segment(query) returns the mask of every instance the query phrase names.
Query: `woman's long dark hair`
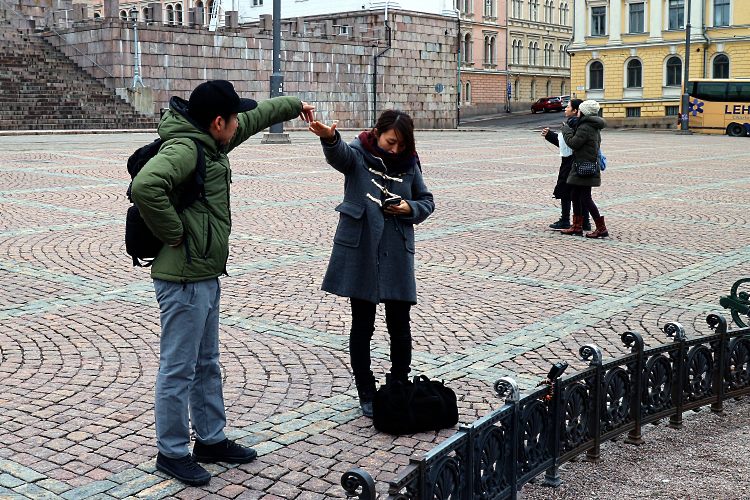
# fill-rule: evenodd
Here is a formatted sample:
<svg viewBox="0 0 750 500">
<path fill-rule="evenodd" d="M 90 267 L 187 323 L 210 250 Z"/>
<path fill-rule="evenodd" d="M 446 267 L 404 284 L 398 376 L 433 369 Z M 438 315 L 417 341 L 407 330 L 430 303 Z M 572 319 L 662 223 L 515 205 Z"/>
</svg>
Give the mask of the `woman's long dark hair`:
<svg viewBox="0 0 750 500">
<path fill-rule="evenodd" d="M 404 149 L 403 153 L 415 154 L 416 150 L 414 135 L 414 126 L 412 118 L 407 114 L 401 111 L 395 110 L 385 110 L 379 117 L 375 126 L 376 131 L 378 136 L 392 129 L 399 135 L 404 145 Z"/>
</svg>

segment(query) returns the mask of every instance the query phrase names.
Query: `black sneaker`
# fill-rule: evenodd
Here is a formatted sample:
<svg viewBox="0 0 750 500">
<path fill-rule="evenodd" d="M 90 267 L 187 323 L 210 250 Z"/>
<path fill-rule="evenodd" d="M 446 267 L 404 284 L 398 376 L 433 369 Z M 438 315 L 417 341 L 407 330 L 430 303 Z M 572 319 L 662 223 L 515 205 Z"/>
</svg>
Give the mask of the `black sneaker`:
<svg viewBox="0 0 750 500">
<path fill-rule="evenodd" d="M 362 412 L 364 416 L 369 418 L 373 418 L 373 402 L 371 401 L 366 401 L 360 400 L 360 405 Z"/>
<path fill-rule="evenodd" d="M 257 457 L 257 452 L 251 448 L 242 446 L 228 439 L 226 439 L 218 443 L 210 445 L 204 444 L 197 440 L 193 449 L 193 458 L 199 462 L 209 463 L 220 462 L 236 464 L 242 464 L 250 462 Z"/>
<path fill-rule="evenodd" d="M 571 226 L 570 220 L 561 217 L 559 220 L 554 223 L 549 225 L 550 228 L 554 230 L 561 230 L 570 228 Z"/>
<path fill-rule="evenodd" d="M 169 458 L 159 452 L 157 456 L 156 465 L 157 469 L 174 478 L 182 482 L 192 486 L 202 486 L 208 484 L 212 476 L 208 471 L 194 461 L 193 457 L 189 454 L 180 458 Z"/>
</svg>

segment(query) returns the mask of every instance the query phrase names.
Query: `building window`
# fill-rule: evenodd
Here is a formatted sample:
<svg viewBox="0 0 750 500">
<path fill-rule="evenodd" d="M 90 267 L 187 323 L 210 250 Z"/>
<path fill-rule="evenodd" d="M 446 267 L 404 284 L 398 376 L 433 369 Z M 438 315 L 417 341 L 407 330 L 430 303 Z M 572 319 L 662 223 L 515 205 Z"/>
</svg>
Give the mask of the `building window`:
<svg viewBox="0 0 750 500">
<path fill-rule="evenodd" d="M 626 117 L 629 118 L 637 118 L 641 116 L 641 108 L 639 107 L 628 107 L 630 108 L 626 108 Z"/>
<path fill-rule="evenodd" d="M 644 3 L 631 3 L 629 6 L 629 33 L 644 33 Z"/>
<path fill-rule="evenodd" d="M 665 109 L 665 116 L 677 116 L 680 114 L 679 111 L 679 106 L 675 105 L 673 106 L 666 106 Z"/>
<path fill-rule="evenodd" d="M 470 103 L 471 99 L 471 86 L 470 82 L 466 82 L 465 86 L 464 101 L 464 102 L 469 103 Z"/>
<path fill-rule="evenodd" d="M 463 57 L 463 62 L 469 64 L 472 60 L 471 53 L 472 45 L 471 34 L 467 33 L 464 38 Z"/>
<path fill-rule="evenodd" d="M 730 16 L 730 0 L 714 0 L 714 26 L 729 26 L 730 22 L 729 18 Z"/>
<path fill-rule="evenodd" d="M 567 25 L 567 20 L 569 8 L 567 3 L 561 3 L 559 9 L 559 24 L 563 25 Z"/>
<path fill-rule="evenodd" d="M 262 6 L 263 4 L 263 0 L 253 0 L 253 6 Z"/>
<path fill-rule="evenodd" d="M 175 16 L 176 24 L 181 25 L 183 24 L 183 16 L 182 5 L 181 3 L 177 3 L 176 5 L 175 3 Z"/>
<path fill-rule="evenodd" d="M 666 65 L 666 86 L 681 86 L 682 82 L 682 62 L 680 58 L 675 56 L 668 58 Z"/>
<path fill-rule="evenodd" d="M 128 12 L 124 9 L 120 11 L 120 19 L 123 21 L 127 21 L 128 19 Z"/>
<path fill-rule="evenodd" d="M 528 64 L 531 65 L 537 65 L 537 59 L 539 47 L 537 42 L 530 42 L 528 49 L 528 59 L 529 57 Z"/>
<path fill-rule="evenodd" d="M 719 54 L 714 58 L 713 63 L 713 78 L 729 78 L 729 60 L 727 56 L 723 54 Z"/>
<path fill-rule="evenodd" d="M 668 28 L 672 30 L 684 29 L 684 0 L 669 0 L 669 21 Z"/>
<path fill-rule="evenodd" d="M 174 8 L 171 4 L 166 6 L 167 19 L 167 23 L 171 25 L 174 24 L 175 20 L 174 12 Z"/>
<path fill-rule="evenodd" d="M 519 64 L 520 60 L 521 42 L 516 40 L 513 40 L 512 44 L 511 61 L 514 64 Z"/>
<path fill-rule="evenodd" d="M 631 59 L 627 64 L 627 88 L 638 88 L 642 87 L 642 65 L 640 61 L 636 59 Z"/>
<path fill-rule="evenodd" d="M 490 65 L 495 64 L 495 37 L 490 36 L 486 36 L 484 40 L 485 57 L 484 61 L 486 65 Z"/>
<path fill-rule="evenodd" d="M 520 18 L 522 17 L 523 13 L 523 0 L 512 0 L 512 13 L 513 17 Z"/>
<path fill-rule="evenodd" d="M 600 7 L 593 7 L 591 10 L 592 19 L 591 22 L 591 36 L 602 36 L 606 35 L 606 7 L 602 6 Z"/>
<path fill-rule="evenodd" d="M 589 89 L 596 90 L 602 90 L 604 78 L 603 77 L 603 64 L 599 61 L 594 61 L 590 64 L 589 71 Z"/>
<path fill-rule="evenodd" d="M 538 7 L 539 3 L 538 0 L 529 0 L 529 19 L 533 21 L 537 21 L 538 15 Z"/>
</svg>

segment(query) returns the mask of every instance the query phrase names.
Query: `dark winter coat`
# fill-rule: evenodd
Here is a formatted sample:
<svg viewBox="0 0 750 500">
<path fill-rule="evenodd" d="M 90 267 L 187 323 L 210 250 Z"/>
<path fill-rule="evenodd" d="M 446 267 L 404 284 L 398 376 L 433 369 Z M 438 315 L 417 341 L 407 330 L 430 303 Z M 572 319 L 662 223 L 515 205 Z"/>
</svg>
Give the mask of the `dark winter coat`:
<svg viewBox="0 0 750 500">
<path fill-rule="evenodd" d="M 193 282 L 219 277 L 225 270 L 229 251 L 228 240 L 231 229 L 230 196 L 231 171 L 227 153 L 255 134 L 273 124 L 297 117 L 302 109 L 301 101 L 294 97 L 278 97 L 260 102 L 254 110 L 238 114 L 239 126 L 229 145 L 221 147 L 207 131 L 192 121 L 187 114 L 187 101 L 173 96 L 170 107 L 161 120 L 158 129 L 159 136 L 165 140 L 158 154 L 147 163 L 134 179 L 132 185 L 132 197 L 147 225 L 156 236 L 165 243 L 152 265 L 150 274 L 153 278 L 177 282 Z M 206 202 L 195 202 L 181 213 L 177 213 L 174 202 L 179 199 L 180 188 L 194 175 L 198 152 L 193 140 L 202 142 L 206 164 L 205 192 Z M 182 239 L 184 243 L 174 248 L 168 244 Z"/>
<path fill-rule="evenodd" d="M 578 122 L 576 127 L 572 128 L 565 123 L 562 127 L 561 132 L 567 145 L 574 150 L 574 161 L 588 161 L 593 162 L 597 161 L 601 140 L 601 136 L 600 131 L 606 127 L 606 121 L 600 117 L 596 116 L 582 116 Z M 601 185 L 601 171 L 591 177 L 579 177 L 576 173 L 574 168 L 572 168 L 566 182 L 572 185 L 596 187 Z"/>
<path fill-rule="evenodd" d="M 553 196 L 558 199 L 567 198 L 571 198 L 571 186 L 566 182 L 573 162 L 573 155 L 569 156 L 561 157 L 561 162 L 556 185 L 553 192 Z M 557 147 L 559 147 L 559 141 L 558 134 L 549 130 L 545 137 L 546 140 Z"/>
<path fill-rule="evenodd" d="M 343 142 L 337 132 L 337 140 L 333 145 L 321 140 L 327 162 L 344 175 L 344 200 L 335 209 L 340 214 L 328 267 L 322 285 L 322 290 L 341 296 L 360 299 L 375 303 L 391 300 L 402 301 L 416 304 L 417 300 L 414 260 L 415 247 L 414 226 L 425 220 L 434 210 L 433 196 L 425 185 L 420 168 L 416 165 L 399 174 L 391 173 L 392 177 L 401 181 L 384 178 L 382 174 L 388 175 L 388 171 L 382 160 L 366 151 L 358 138 L 349 144 Z M 385 215 L 380 206 L 365 195 L 369 194 L 377 199 L 383 199 L 380 189 L 374 184 L 373 180 L 388 189 L 391 193 L 399 195 L 410 205 L 412 212 L 409 217 Z"/>
</svg>

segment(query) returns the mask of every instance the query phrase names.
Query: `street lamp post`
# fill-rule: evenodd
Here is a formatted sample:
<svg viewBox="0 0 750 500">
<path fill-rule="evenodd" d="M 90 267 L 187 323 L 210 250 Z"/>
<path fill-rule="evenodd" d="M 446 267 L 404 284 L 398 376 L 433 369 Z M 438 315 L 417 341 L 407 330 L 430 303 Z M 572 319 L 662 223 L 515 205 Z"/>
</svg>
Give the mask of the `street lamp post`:
<svg viewBox="0 0 750 500">
<path fill-rule="evenodd" d="M 134 42 L 134 71 L 133 84 L 132 88 L 135 89 L 140 84 L 141 87 L 145 87 L 140 75 L 141 58 L 140 57 L 140 49 L 138 41 L 138 33 L 137 29 L 138 17 L 138 9 L 134 6 L 130 11 L 131 17 L 133 22 Z"/>
<path fill-rule="evenodd" d="M 278 97 L 284 95 L 283 87 L 284 81 L 280 66 L 280 47 L 281 25 L 281 0 L 273 0 L 273 56 L 272 74 L 270 78 L 270 97 Z M 271 125 L 269 133 L 265 133 L 261 142 L 264 144 L 270 143 L 275 144 L 287 144 L 291 143 L 288 133 L 283 133 L 283 122 Z"/>
<path fill-rule="evenodd" d="M 687 6 L 687 17 L 685 25 L 686 30 L 685 51 L 685 58 L 683 82 L 683 93 L 681 97 L 681 109 L 680 126 L 681 132 L 686 133 L 688 132 L 689 119 L 689 102 L 688 87 L 689 73 L 690 53 L 691 31 L 691 6 L 692 0 L 686 0 Z"/>
</svg>

